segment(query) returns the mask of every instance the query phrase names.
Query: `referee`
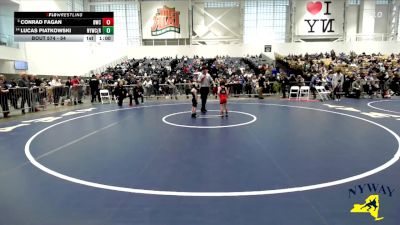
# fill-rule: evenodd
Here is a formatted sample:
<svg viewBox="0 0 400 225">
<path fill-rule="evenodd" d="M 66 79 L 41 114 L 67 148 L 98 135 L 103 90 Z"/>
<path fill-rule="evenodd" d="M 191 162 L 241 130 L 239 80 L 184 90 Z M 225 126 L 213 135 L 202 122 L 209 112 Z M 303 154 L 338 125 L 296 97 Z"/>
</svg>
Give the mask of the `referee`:
<svg viewBox="0 0 400 225">
<path fill-rule="evenodd" d="M 211 83 L 212 84 L 214 84 L 212 78 L 208 72 L 208 71 L 207 67 L 203 66 L 202 73 L 198 78 L 198 82 L 200 83 L 200 92 L 202 104 L 201 109 L 202 114 L 207 112 L 206 107 L 207 98 L 209 93 Z"/>
</svg>

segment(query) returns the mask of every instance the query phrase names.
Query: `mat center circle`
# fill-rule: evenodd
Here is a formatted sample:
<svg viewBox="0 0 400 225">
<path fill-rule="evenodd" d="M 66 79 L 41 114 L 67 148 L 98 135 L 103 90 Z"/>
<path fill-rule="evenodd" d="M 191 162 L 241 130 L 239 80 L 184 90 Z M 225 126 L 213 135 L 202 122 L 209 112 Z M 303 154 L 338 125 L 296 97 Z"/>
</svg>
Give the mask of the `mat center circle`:
<svg viewBox="0 0 400 225">
<path fill-rule="evenodd" d="M 254 123 L 258 118 L 254 115 L 249 113 L 238 111 L 229 111 L 229 117 L 221 117 L 218 110 L 208 110 L 208 112 L 206 113 L 199 114 L 197 118 L 190 118 L 191 113 L 190 111 L 186 111 L 169 114 L 163 117 L 162 121 L 166 124 L 178 127 L 200 129 L 204 128 L 209 129 L 213 129 L 235 127 L 242 126 Z"/>
</svg>

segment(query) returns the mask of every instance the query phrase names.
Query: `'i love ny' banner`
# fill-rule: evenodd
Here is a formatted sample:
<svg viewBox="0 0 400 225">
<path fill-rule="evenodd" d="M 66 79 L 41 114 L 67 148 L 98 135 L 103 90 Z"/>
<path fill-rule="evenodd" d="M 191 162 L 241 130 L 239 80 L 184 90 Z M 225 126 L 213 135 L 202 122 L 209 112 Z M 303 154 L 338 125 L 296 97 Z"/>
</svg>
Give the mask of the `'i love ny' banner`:
<svg viewBox="0 0 400 225">
<path fill-rule="evenodd" d="M 295 19 L 296 35 L 309 36 L 342 35 L 343 33 L 344 12 L 345 0 L 322 0 L 318 1 L 306 0 L 296 0 Z"/>
</svg>

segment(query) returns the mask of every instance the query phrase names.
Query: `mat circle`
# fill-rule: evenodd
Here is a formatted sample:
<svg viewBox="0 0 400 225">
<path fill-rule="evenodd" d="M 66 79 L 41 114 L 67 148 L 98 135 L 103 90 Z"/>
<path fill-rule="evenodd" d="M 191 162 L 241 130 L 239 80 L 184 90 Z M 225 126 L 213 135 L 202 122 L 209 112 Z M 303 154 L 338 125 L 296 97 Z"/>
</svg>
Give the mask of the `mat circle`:
<svg viewBox="0 0 400 225">
<path fill-rule="evenodd" d="M 115 186 L 88 181 L 72 177 L 65 175 L 50 169 L 37 161 L 30 151 L 30 146 L 34 139 L 44 132 L 54 127 L 71 121 L 96 115 L 125 110 L 137 110 L 141 108 L 146 108 L 166 106 L 177 105 L 185 105 L 186 103 L 180 104 L 165 104 L 145 106 L 131 108 L 117 109 L 94 113 L 69 119 L 49 126 L 31 136 L 25 145 L 25 155 L 32 164 L 42 171 L 51 175 L 67 181 L 91 187 L 114 191 L 141 194 L 167 196 L 203 197 L 226 197 L 249 196 L 268 195 L 307 191 L 329 187 L 351 182 L 370 176 L 386 169 L 396 163 L 400 157 L 400 138 L 395 132 L 380 124 L 364 118 L 344 113 L 321 109 L 300 106 L 260 103 L 238 103 L 236 104 L 249 105 L 258 105 L 273 106 L 311 110 L 330 113 L 344 116 L 364 121 L 379 127 L 383 129 L 394 137 L 398 144 L 398 148 L 392 158 L 383 164 L 371 170 L 349 177 L 327 182 L 302 186 L 276 189 L 253 191 L 223 192 L 193 192 L 171 191 L 141 189 Z"/>
<path fill-rule="evenodd" d="M 252 118 L 252 119 L 246 122 L 242 123 L 226 125 L 210 126 L 201 126 L 189 125 L 173 123 L 168 121 L 167 118 L 178 115 L 186 114 L 185 116 L 191 115 L 189 114 L 192 112 L 188 111 L 183 111 L 185 112 L 179 112 L 170 114 L 163 117 L 162 120 L 166 124 L 178 127 L 190 128 L 199 129 L 212 129 L 225 128 L 242 126 L 247 125 L 253 123 L 257 120 L 257 117 L 249 113 L 242 112 L 238 111 L 229 111 L 229 114 L 233 114 L 232 113 L 236 114 L 240 114 L 248 116 Z M 219 112 L 219 110 L 207 110 L 210 112 Z M 201 115 L 200 118 L 202 117 Z"/>
<path fill-rule="evenodd" d="M 380 101 L 376 101 L 368 102 L 367 105 L 368 107 L 378 110 L 386 112 L 400 114 L 400 112 L 398 111 L 394 111 L 381 108 L 374 106 L 371 104 L 382 102 L 396 102 L 396 100 L 378 100 Z"/>
</svg>

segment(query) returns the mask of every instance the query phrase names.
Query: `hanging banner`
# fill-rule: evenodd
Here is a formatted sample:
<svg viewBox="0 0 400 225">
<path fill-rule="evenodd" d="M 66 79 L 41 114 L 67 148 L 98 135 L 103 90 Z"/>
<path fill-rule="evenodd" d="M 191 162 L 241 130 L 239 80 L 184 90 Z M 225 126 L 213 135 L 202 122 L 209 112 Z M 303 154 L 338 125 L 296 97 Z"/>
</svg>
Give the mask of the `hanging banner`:
<svg viewBox="0 0 400 225">
<path fill-rule="evenodd" d="M 189 38 L 189 34 L 188 23 L 189 20 L 188 15 L 189 4 L 185 1 L 171 1 L 155 2 L 141 2 L 142 35 L 143 39 L 168 39 Z"/>
<path fill-rule="evenodd" d="M 296 0 L 295 21 L 296 35 L 307 36 L 322 36 L 327 35 L 331 36 L 336 35 L 343 35 L 344 11 L 344 7 L 345 1 L 341 0 L 324 0 L 320 1 L 304 0 Z"/>
</svg>

